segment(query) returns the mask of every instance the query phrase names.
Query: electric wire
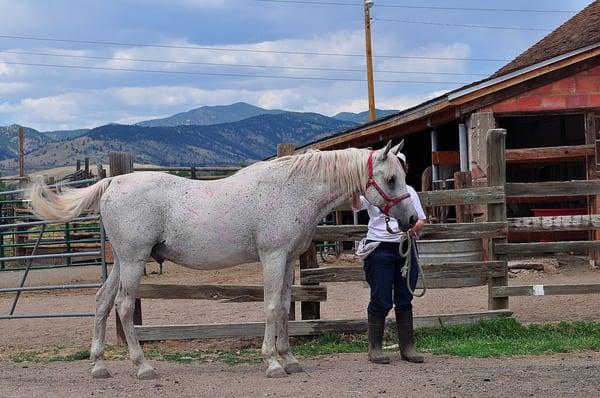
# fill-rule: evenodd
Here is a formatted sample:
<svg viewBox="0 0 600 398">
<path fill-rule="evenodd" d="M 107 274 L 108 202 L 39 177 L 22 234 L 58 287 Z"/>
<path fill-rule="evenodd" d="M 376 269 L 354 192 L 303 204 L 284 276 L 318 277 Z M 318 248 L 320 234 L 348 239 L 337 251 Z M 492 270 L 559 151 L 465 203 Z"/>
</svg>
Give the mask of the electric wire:
<svg viewBox="0 0 600 398">
<path fill-rule="evenodd" d="M 155 59 L 147 59 L 120 57 L 96 56 L 88 55 L 47 53 L 41 52 L 0 50 L 0 54 L 24 55 L 45 56 L 67 58 L 86 59 L 116 61 L 126 61 L 171 64 L 211 66 L 236 67 L 249 68 L 292 70 L 323 71 L 340 72 L 358 72 L 365 73 L 366 69 L 336 68 L 309 67 L 270 65 L 238 64 L 190 61 Z M 375 70 L 376 73 L 406 74 L 442 75 L 465 76 L 488 76 L 487 74 L 481 73 L 438 72 L 386 70 Z"/>
<path fill-rule="evenodd" d="M 146 73 L 165 74 L 190 75 L 212 76 L 235 77 L 266 78 L 273 79 L 306 80 L 333 81 L 356 82 L 366 82 L 366 79 L 340 78 L 316 77 L 285 76 L 269 75 L 261 75 L 234 73 L 200 72 L 194 71 L 174 71 L 126 68 L 74 65 L 52 64 L 5 61 L 0 60 L 0 64 L 56 68 L 67 68 L 88 70 L 117 71 Z M 377 79 L 376 81 L 382 83 L 403 83 L 426 84 L 440 84 L 459 85 L 470 84 L 467 82 L 434 81 L 412 80 L 393 80 Z"/>
</svg>

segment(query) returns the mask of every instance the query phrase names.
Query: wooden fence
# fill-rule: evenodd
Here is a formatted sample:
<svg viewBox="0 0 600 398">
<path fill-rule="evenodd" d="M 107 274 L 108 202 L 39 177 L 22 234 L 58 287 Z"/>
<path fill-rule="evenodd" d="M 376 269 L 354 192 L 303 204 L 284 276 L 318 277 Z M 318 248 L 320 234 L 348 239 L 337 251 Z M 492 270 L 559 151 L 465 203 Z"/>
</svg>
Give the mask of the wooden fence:
<svg viewBox="0 0 600 398">
<path fill-rule="evenodd" d="M 464 238 L 485 239 L 489 244 L 489 261 L 460 262 L 440 264 L 422 264 L 429 288 L 452 288 L 489 285 L 489 311 L 464 314 L 450 314 L 416 317 L 415 322 L 417 326 L 438 326 L 469 323 L 510 315 L 507 298 L 502 291 L 493 290 L 507 285 L 507 263 L 496 250 L 496 245 L 505 245 L 508 228 L 505 209 L 504 177 L 505 129 L 490 130 L 488 137 L 488 186 L 447 191 L 425 192 L 420 194 L 424 206 L 481 204 L 488 205 L 489 222 L 426 225 L 422 235 L 423 239 L 441 239 Z M 361 332 L 366 330 L 366 319 L 342 320 L 320 320 L 320 303 L 327 299 L 326 283 L 360 281 L 364 280 L 363 267 L 318 267 L 315 248 L 312 244 L 311 249 L 300 258 L 300 284 L 293 286 L 292 301 L 301 301 L 301 320 L 292 320 L 289 327 L 290 335 L 307 335 L 337 332 Z M 153 326 L 145 325 L 135 326 L 140 340 L 188 339 L 233 336 L 240 337 L 261 336 L 265 325 L 261 322 L 248 323 Z M 262 300 L 262 286 L 231 286 L 215 285 L 193 286 L 142 285 L 139 298 L 188 299 L 192 298 L 244 302 Z M 317 226 L 313 241 L 356 241 L 365 236 L 367 229 L 366 225 Z"/>
<path fill-rule="evenodd" d="M 487 246 L 487 259 L 481 261 L 422 264 L 429 288 L 455 288 L 488 285 L 488 310 L 474 313 L 415 317 L 416 327 L 471 323 L 511 315 L 508 299 L 512 296 L 535 296 L 600 293 L 600 284 L 508 285 L 507 259 L 511 257 L 564 252 L 581 252 L 600 251 L 600 241 L 592 240 L 582 241 L 507 243 L 508 232 L 534 232 L 600 230 L 600 214 L 570 216 L 506 218 L 506 200 L 530 197 L 572 197 L 600 195 L 600 180 L 532 183 L 506 183 L 506 169 L 505 130 L 495 129 L 488 132 L 487 143 L 487 186 L 419 193 L 421 201 L 425 207 L 446 206 L 466 206 L 476 204 L 487 206 L 487 221 L 446 224 L 427 224 L 422 234 L 422 239 L 442 239 L 463 238 L 482 239 Z M 300 259 L 300 284 L 293 286 L 292 301 L 301 302 L 301 320 L 292 320 L 289 327 L 290 335 L 308 335 L 337 332 L 362 332 L 366 330 L 366 319 L 343 320 L 320 320 L 320 304 L 327 300 L 327 283 L 364 281 L 363 267 L 319 267 L 314 243 Z M 265 330 L 262 322 L 247 323 L 154 326 L 135 326 L 140 340 L 186 339 L 220 337 L 244 337 L 261 336 Z M 140 298 L 187 299 L 204 299 L 231 302 L 262 301 L 262 286 L 240 286 L 206 285 L 199 286 L 141 285 Z M 367 225 L 317 226 L 313 241 L 355 241 L 365 237 Z M 560 148 L 543 152 L 545 156 L 563 157 L 570 149 Z M 586 146 L 571 149 L 586 157 L 590 149 Z M 511 162 L 515 162 L 516 150 L 508 152 Z"/>
</svg>

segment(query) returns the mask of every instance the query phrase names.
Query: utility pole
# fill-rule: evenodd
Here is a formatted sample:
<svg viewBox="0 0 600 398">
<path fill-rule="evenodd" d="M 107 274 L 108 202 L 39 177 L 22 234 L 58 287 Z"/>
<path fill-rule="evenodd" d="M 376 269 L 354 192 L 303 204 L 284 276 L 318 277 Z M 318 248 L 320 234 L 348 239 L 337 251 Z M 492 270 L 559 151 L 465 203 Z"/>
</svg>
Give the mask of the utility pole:
<svg viewBox="0 0 600 398">
<path fill-rule="evenodd" d="M 24 139 L 23 128 L 19 126 L 18 131 L 18 135 L 19 157 L 19 177 L 21 177 L 20 183 L 24 182 L 23 181 L 22 179 L 25 175 L 24 168 Z"/>
<path fill-rule="evenodd" d="M 374 121 L 376 119 L 374 87 L 373 70 L 372 52 L 371 35 L 371 24 L 370 9 L 374 4 L 374 0 L 365 0 L 364 6 L 365 22 L 366 55 L 367 67 L 368 92 L 369 102 L 369 121 Z"/>
</svg>

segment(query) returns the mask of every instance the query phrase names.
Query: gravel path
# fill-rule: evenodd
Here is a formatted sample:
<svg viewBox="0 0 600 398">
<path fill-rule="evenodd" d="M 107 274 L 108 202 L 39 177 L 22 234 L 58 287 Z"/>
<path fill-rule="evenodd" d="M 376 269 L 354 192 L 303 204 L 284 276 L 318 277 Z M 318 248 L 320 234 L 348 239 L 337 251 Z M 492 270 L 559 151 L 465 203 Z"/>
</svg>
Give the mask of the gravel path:
<svg viewBox="0 0 600 398">
<path fill-rule="evenodd" d="M 399 360 L 396 354 L 393 364 L 385 366 L 366 363 L 364 354 L 345 354 L 303 361 L 307 373 L 294 375 L 284 379 L 268 379 L 264 377 L 262 365 L 180 364 L 162 362 L 156 363 L 161 378 L 151 381 L 137 381 L 129 361 L 110 362 L 109 367 L 115 376 L 111 379 L 94 380 L 89 377 L 87 363 L 83 361 L 47 364 L 28 364 L 0 363 L 0 397 L 26 396 L 31 397 L 155 397 L 401 397 L 562 397 L 567 396 L 596 397 L 600 388 L 600 380 L 597 376 L 600 353 L 580 353 L 576 355 L 564 355 L 491 359 L 469 359 L 438 356 L 427 356 L 425 365 L 415 365 Z"/>
</svg>

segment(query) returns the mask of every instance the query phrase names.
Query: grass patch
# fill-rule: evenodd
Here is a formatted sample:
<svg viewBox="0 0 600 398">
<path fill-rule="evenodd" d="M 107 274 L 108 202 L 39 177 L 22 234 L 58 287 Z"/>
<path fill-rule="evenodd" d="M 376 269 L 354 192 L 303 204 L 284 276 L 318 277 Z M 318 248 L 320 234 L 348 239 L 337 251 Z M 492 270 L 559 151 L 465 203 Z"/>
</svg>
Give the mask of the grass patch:
<svg viewBox="0 0 600 398">
<path fill-rule="evenodd" d="M 476 325 L 466 326 L 455 326 L 438 329 L 423 329 L 417 331 L 417 346 L 421 350 L 435 354 L 441 354 L 461 356 L 486 357 L 520 355 L 536 355 L 600 349 L 600 322 L 577 321 L 573 322 L 562 322 L 554 324 L 539 324 L 523 325 L 511 318 L 483 322 Z"/>
<path fill-rule="evenodd" d="M 490 357 L 524 355 L 538 355 L 588 350 L 600 350 L 600 322 L 584 321 L 523 325 L 511 318 L 504 318 L 466 326 L 452 326 L 436 329 L 420 329 L 416 331 L 417 347 L 420 351 L 438 355 L 448 355 L 468 357 Z M 150 359 L 181 363 L 202 362 L 223 363 L 233 365 L 244 363 L 257 363 L 261 361 L 260 349 L 179 351 L 159 345 L 144 347 L 145 355 Z M 298 339 L 291 349 L 295 354 L 304 358 L 341 353 L 366 352 L 368 347 L 366 335 L 338 334 Z M 84 360 L 89 359 L 89 349 L 74 349 L 54 348 L 41 351 L 0 352 L 0 359 L 18 362 L 50 362 Z M 123 347 L 108 347 L 105 357 L 110 360 L 122 360 L 128 358 L 127 348 Z M 385 344 L 396 344 L 395 332 L 389 330 L 385 337 Z"/>
</svg>

